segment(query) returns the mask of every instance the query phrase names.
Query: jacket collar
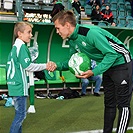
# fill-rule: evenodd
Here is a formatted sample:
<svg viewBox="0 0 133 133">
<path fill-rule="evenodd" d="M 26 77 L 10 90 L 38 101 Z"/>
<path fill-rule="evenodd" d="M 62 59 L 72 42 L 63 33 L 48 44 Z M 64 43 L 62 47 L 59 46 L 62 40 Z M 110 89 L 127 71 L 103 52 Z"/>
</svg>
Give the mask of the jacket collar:
<svg viewBox="0 0 133 133">
<path fill-rule="evenodd" d="M 76 26 L 73 33 L 70 35 L 69 39 L 72 40 L 76 40 L 78 37 L 79 24 L 76 24 Z"/>
</svg>

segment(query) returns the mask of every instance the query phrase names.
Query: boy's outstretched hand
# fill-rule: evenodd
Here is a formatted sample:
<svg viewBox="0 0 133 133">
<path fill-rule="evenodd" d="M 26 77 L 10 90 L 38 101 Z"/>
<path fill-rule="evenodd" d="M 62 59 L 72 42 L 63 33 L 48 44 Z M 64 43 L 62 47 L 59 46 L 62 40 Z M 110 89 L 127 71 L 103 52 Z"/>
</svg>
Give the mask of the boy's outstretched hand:
<svg viewBox="0 0 133 133">
<path fill-rule="evenodd" d="M 55 71 L 55 70 L 57 67 L 56 63 L 55 63 L 51 61 L 49 61 L 46 65 L 46 70 L 51 71 L 51 72 Z"/>
</svg>

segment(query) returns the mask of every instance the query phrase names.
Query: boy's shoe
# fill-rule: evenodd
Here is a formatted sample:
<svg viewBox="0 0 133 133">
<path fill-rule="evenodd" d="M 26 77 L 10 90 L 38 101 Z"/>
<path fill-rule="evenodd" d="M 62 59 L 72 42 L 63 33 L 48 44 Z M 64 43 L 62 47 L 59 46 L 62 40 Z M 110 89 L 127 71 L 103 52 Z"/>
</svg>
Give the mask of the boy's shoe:
<svg viewBox="0 0 133 133">
<path fill-rule="evenodd" d="M 42 99 L 47 97 L 41 92 L 40 92 L 36 94 L 36 98 L 39 98 Z"/>
<path fill-rule="evenodd" d="M 94 96 L 100 97 L 99 96 L 101 95 L 99 93 L 95 93 L 94 91 Z"/>
<path fill-rule="evenodd" d="M 7 99 L 8 97 L 8 95 L 4 94 L 1 95 L 2 99 Z"/>
<path fill-rule="evenodd" d="M 9 97 L 5 100 L 7 100 L 5 104 L 5 107 L 10 107 L 14 106 L 14 102 L 12 98 L 13 97 Z"/>
</svg>

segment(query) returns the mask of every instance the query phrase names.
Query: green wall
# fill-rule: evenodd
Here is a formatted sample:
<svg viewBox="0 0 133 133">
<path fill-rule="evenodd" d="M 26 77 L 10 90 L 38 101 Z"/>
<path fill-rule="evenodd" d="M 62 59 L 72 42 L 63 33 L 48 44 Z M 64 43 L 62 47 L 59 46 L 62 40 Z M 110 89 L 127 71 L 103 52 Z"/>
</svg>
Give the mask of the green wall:
<svg viewBox="0 0 133 133">
<path fill-rule="evenodd" d="M 63 42 L 61 38 L 56 32 L 54 28 L 54 25 L 41 25 L 35 24 L 33 30 L 33 37 L 36 31 L 37 33 L 38 31 L 37 43 L 38 41 L 39 49 L 39 56 L 37 60 L 37 62 L 46 62 L 48 57 L 48 45 L 50 45 L 50 60 L 57 62 L 57 61 L 61 61 L 65 60 L 68 56 L 69 49 L 67 47 L 63 47 Z M 7 58 L 12 46 L 13 38 L 13 31 L 14 23 L 0 23 L 0 64 L 6 64 Z M 129 47 L 132 54 L 133 54 L 133 30 L 129 29 L 124 29 L 110 28 L 106 28 L 106 30 L 107 30 L 116 36 Z M 49 43 L 50 39 L 51 36 L 51 43 Z M 53 35 L 52 36 L 52 31 L 53 33 Z M 67 43 L 65 46 L 67 45 L 68 46 Z M 53 31 L 54 30 L 54 33 Z"/>
<path fill-rule="evenodd" d="M 34 25 L 33 30 L 33 37 L 36 31 L 37 33 L 38 31 L 37 43 L 38 41 L 39 51 L 39 56 L 37 60 L 37 62 L 41 62 L 39 63 L 45 62 L 47 61 L 48 49 L 49 40 L 53 29 L 54 29 L 54 33 L 52 37 L 52 40 L 50 46 L 50 60 L 55 61 L 61 61 L 67 58 L 68 56 L 68 48 L 62 48 L 62 42 L 63 42 L 61 38 L 56 32 L 53 25 Z M 12 46 L 13 38 L 13 30 L 14 24 L 12 23 L 0 23 L 0 64 L 6 64 L 7 58 Z"/>
<path fill-rule="evenodd" d="M 7 59 L 7 57 L 11 48 L 12 44 L 12 40 L 13 34 L 12 35 L 13 31 L 13 24 L 8 23 L 4 24 L 0 23 L 0 64 L 5 64 Z"/>
</svg>

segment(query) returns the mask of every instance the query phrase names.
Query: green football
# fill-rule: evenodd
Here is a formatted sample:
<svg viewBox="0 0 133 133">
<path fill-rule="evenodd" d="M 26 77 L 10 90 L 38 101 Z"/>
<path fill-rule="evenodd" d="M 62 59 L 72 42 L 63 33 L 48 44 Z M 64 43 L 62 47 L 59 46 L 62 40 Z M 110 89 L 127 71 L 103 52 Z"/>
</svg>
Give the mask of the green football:
<svg viewBox="0 0 133 133">
<path fill-rule="evenodd" d="M 86 54 L 82 53 L 76 53 L 72 55 L 68 63 L 69 67 L 69 70 L 74 74 L 81 74 L 81 73 L 86 71 L 90 69 L 91 67 L 91 59 L 89 59 L 89 58 Z"/>
</svg>

